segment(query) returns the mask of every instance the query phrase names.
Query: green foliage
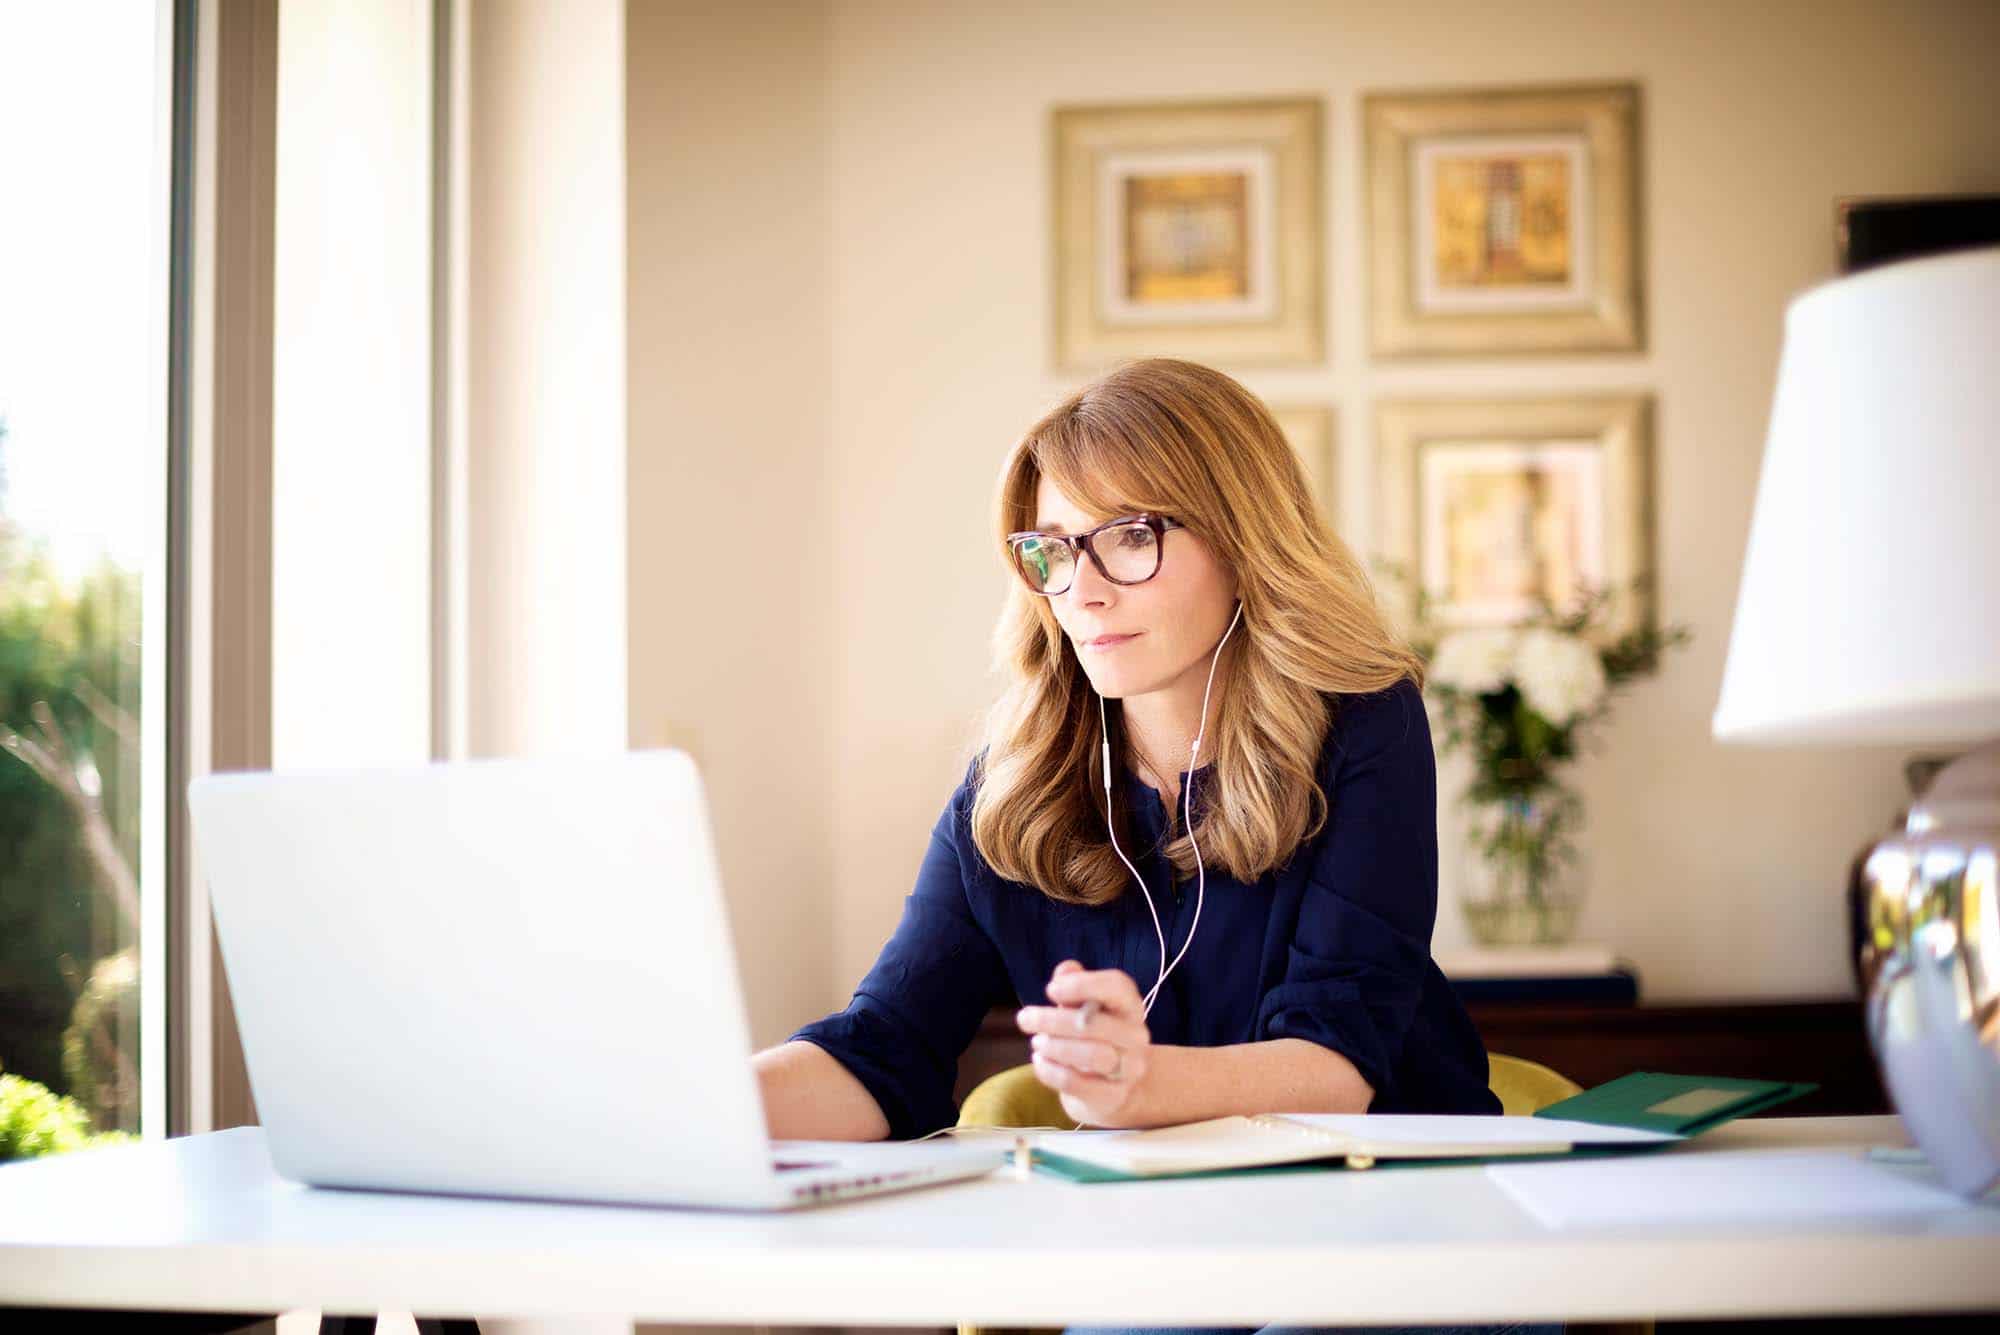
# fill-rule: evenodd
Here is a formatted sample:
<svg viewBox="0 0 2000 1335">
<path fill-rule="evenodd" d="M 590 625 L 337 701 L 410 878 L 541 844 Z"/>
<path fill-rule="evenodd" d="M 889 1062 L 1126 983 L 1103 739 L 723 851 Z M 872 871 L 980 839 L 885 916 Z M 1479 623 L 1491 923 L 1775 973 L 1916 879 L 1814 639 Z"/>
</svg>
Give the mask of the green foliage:
<svg viewBox="0 0 2000 1335">
<path fill-rule="evenodd" d="M 69 1083 L 69 1095 L 87 1110 L 99 1126 L 134 1124 L 140 1095 L 134 1061 L 138 1036 L 139 978 L 137 947 L 129 946 L 99 960 L 77 1001 L 62 1039 L 62 1066 Z"/>
<path fill-rule="evenodd" d="M 1621 685 L 1638 678 L 1654 675 L 1659 669 L 1666 651 L 1691 642 L 1692 632 L 1686 625 L 1674 624 L 1663 628 L 1645 624 L 1599 648 L 1599 656 L 1604 668 L 1608 685 L 1614 691 Z M 1604 603 L 1604 596 L 1599 595 L 1571 616 L 1551 621 L 1555 628 L 1585 636 Z"/>
<path fill-rule="evenodd" d="M 138 864 L 140 758 L 130 722 L 138 713 L 140 590 L 138 573 L 103 564 L 72 584 L 65 582 L 46 553 L 0 513 L 0 742 L 15 734 L 34 736 L 37 706 L 45 707 L 97 797 L 112 842 L 129 867 Z M 66 1089 L 61 1037 L 98 961 L 132 944 L 128 926 L 107 904 L 101 866 L 89 854 L 74 807 L 21 754 L 0 747 L 0 1061 L 33 1082 Z"/>
<path fill-rule="evenodd" d="M 136 1138 L 123 1131 L 93 1133 L 89 1114 L 75 1101 L 57 1094 L 38 1083 L 13 1074 L 0 1074 L 0 1162 L 74 1151 L 95 1146 L 133 1142 Z"/>
<path fill-rule="evenodd" d="M 1474 800 L 1495 800 L 1510 794 L 1530 792 L 1552 785 L 1555 766 L 1576 756 L 1576 726 L 1557 727 L 1527 703 L 1518 688 L 1510 684 L 1499 691 L 1473 696 L 1446 704 L 1447 731 L 1460 734 L 1442 749 L 1467 748 L 1475 761 L 1475 775 L 1467 795 Z"/>
</svg>

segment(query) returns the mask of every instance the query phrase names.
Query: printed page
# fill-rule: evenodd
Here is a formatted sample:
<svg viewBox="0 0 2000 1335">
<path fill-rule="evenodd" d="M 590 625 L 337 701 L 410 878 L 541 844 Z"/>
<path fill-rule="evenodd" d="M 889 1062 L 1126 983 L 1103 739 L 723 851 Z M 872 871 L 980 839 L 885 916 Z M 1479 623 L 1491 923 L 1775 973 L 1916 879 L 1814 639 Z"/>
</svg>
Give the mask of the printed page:
<svg viewBox="0 0 2000 1335">
<path fill-rule="evenodd" d="M 1683 1139 L 1675 1134 L 1560 1119 L 1525 1116 L 1394 1114 L 1327 1114 L 1287 1113 L 1274 1116 L 1344 1137 L 1376 1157 L 1393 1157 L 1398 1148 L 1412 1149 L 1448 1147 L 1467 1154 L 1521 1152 L 1524 1145 L 1534 1153 L 1551 1144 L 1558 1151 L 1573 1145 L 1645 1144 Z"/>
<path fill-rule="evenodd" d="M 1206 1171 L 1304 1161 L 1346 1154 L 1345 1140 L 1333 1132 L 1318 1132 L 1235 1116 L 1148 1130 L 1101 1133 L 1045 1133 L 1034 1141 L 1037 1149 L 1134 1175 Z"/>
</svg>

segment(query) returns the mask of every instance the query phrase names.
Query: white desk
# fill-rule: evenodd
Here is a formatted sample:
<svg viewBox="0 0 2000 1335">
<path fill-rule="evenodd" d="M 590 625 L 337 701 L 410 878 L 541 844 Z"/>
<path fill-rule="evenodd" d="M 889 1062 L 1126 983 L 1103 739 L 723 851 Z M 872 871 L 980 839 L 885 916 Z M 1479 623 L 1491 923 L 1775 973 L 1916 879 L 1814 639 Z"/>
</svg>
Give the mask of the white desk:
<svg viewBox="0 0 2000 1335">
<path fill-rule="evenodd" d="M 782 1216 L 575 1206 L 310 1190 L 274 1177 L 260 1131 L 248 1129 L 0 1168 L 0 1305 L 276 1312 L 296 1308 L 527 1317 L 614 1315 L 682 1323 L 889 1325 L 1124 1323 L 1359 1323 L 2000 1310 L 2000 1208 L 1967 1204 L 1930 1213 L 1785 1224 L 1717 1223 L 1554 1232 L 1541 1227 L 1473 1165 L 1090 1186 L 1007 1175 Z M 1907 1144 L 1899 1122 L 1886 1118 L 1758 1119 L 1726 1126 L 1664 1155 L 1811 1145 Z"/>
</svg>

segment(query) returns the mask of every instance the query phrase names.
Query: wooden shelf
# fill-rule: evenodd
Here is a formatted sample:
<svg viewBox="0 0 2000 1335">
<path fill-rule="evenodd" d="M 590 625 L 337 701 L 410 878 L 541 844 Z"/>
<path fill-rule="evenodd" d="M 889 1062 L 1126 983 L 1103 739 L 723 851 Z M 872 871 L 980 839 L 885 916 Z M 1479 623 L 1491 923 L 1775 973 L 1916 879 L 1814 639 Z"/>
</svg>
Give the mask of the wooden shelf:
<svg viewBox="0 0 2000 1335">
<path fill-rule="evenodd" d="M 1849 998 L 1812 1001 L 1727 1000 L 1619 1007 L 1578 1004 L 1494 1003 L 1468 1006 L 1468 1012 L 1490 1051 L 1541 1062 L 1589 1089 L 1634 1070 L 1816 1082 L 1822 1088 L 1773 1110 L 1772 1116 L 1816 1116 L 1877 1114 L 1891 1111 L 1866 1038 L 1860 1002 Z"/>
</svg>

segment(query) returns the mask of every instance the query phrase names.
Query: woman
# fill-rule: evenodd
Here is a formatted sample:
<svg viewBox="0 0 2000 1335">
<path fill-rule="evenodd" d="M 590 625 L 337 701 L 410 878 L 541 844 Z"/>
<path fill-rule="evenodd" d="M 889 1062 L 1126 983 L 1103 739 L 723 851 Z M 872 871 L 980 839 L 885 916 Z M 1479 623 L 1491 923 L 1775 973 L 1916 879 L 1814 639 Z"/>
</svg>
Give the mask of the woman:
<svg viewBox="0 0 2000 1335">
<path fill-rule="evenodd" d="M 954 1066 L 991 1004 L 1017 1004 L 1036 1074 L 1080 1123 L 1134 1128 L 1272 1111 L 1498 1113 L 1480 1039 L 1428 952 L 1436 901 L 1435 770 L 1418 660 L 1384 625 L 1362 567 L 1324 524 L 1296 461 L 1268 410 L 1230 377 L 1186 362 L 1150 359 L 1121 368 L 1076 393 L 1028 431 L 1006 461 L 998 494 L 998 546 L 1014 572 L 996 643 L 1013 681 L 989 719 L 984 746 L 938 820 L 899 926 L 847 1006 L 754 1058 L 773 1136 L 791 1138 L 908 1138 L 952 1124 Z"/>
<path fill-rule="evenodd" d="M 1228 376 L 1188 363 L 1155 359 L 1123 367 L 1072 396 L 1029 430 L 1007 459 L 999 490 L 999 547 L 1016 573 L 996 640 L 1013 682 L 989 720 L 985 748 L 939 819 L 901 924 L 848 1006 L 755 1058 L 774 1136 L 867 1139 L 917 1136 L 951 1123 L 954 1065 L 990 1005 L 1019 999 L 1037 1074 L 1077 1120 L 1100 1126 L 1152 1126 L 1242 1112 L 1343 1111 L 1497 1112 L 1479 1039 L 1429 955 L 1436 881 L 1434 764 L 1417 659 L 1383 624 L 1361 566 L 1324 524 L 1294 457 L 1267 409 Z M 1103 743 L 1112 743 L 1109 829 Z M 1086 999 L 1098 1002 L 1082 1032 L 1076 1024 Z"/>
</svg>

